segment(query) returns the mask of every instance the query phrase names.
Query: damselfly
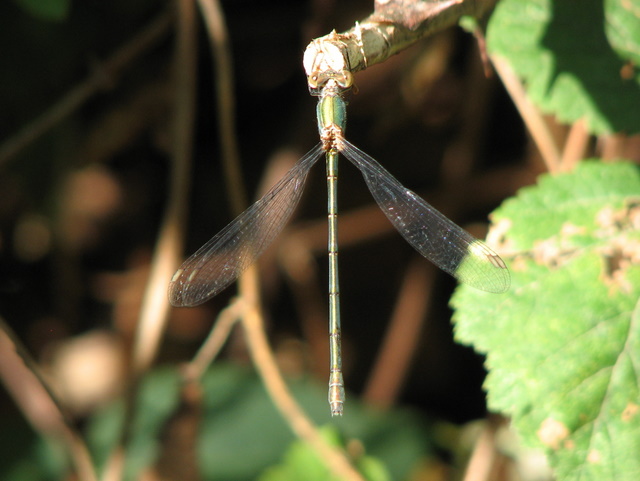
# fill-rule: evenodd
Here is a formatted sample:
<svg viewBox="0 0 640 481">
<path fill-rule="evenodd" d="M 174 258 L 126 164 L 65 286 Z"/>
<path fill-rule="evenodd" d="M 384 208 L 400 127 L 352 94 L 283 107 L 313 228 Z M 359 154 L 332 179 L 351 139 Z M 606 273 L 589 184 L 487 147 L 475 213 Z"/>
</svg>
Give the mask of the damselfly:
<svg viewBox="0 0 640 481">
<path fill-rule="evenodd" d="M 332 415 L 342 415 L 345 396 L 341 363 L 337 222 L 338 209 L 337 201 L 338 155 L 342 154 L 360 170 L 370 191 L 381 209 L 399 232 L 418 252 L 461 282 L 487 292 L 502 293 L 510 287 L 510 277 L 506 265 L 494 251 L 448 219 L 424 200 L 402 185 L 374 159 L 346 140 L 343 134 L 346 123 L 346 103 L 341 95 L 353 85 L 349 71 L 330 71 L 309 78 L 310 88 L 318 94 L 317 119 L 321 142 L 298 161 L 285 176 L 260 199 L 217 234 L 182 264 L 171 280 L 169 288 L 170 302 L 175 306 L 194 306 L 205 302 L 233 283 L 243 271 L 257 259 L 282 230 L 300 200 L 307 175 L 312 167 L 324 153 L 326 160 L 328 199 L 329 306 L 330 362 L 329 401 Z"/>
</svg>

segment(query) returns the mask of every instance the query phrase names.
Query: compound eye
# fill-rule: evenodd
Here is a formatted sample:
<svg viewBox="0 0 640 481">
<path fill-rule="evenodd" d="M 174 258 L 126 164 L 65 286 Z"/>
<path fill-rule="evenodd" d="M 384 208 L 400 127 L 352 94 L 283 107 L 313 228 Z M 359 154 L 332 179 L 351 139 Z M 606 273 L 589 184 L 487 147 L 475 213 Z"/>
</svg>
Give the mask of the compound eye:
<svg viewBox="0 0 640 481">
<path fill-rule="evenodd" d="M 310 88 L 314 88 L 314 89 L 318 87 L 318 76 L 317 74 L 313 74 L 308 77 L 308 84 Z"/>
<path fill-rule="evenodd" d="M 341 87 L 345 89 L 350 88 L 353 84 L 353 76 L 351 72 L 346 70 L 341 71 L 341 76 L 337 77 L 336 80 L 340 86 Z"/>
</svg>

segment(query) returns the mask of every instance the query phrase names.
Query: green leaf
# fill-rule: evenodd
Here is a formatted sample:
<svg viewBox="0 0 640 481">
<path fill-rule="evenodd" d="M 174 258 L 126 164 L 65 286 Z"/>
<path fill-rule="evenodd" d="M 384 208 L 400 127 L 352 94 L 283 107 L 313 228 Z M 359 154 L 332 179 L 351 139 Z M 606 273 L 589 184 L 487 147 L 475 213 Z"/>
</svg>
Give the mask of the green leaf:
<svg viewBox="0 0 640 481">
<path fill-rule="evenodd" d="M 61 21 L 67 18 L 70 7 L 70 0 L 15 0 L 21 7 L 32 15 L 47 21 Z"/>
<path fill-rule="evenodd" d="M 339 479 L 332 475 L 326 466 L 311 447 L 300 441 L 295 441 L 285 454 L 282 464 L 269 468 L 260 476 L 259 481 L 339 481 Z M 371 456 L 362 456 L 354 462 L 367 481 L 387 481 L 391 479 L 383 464 Z M 338 447 L 345 447 L 341 441 L 337 430 L 332 427 L 325 427 L 320 431 L 324 438 L 330 445 Z"/>
<path fill-rule="evenodd" d="M 545 112 L 554 114 L 560 121 L 571 123 L 583 118 L 592 132 L 598 134 L 624 131 L 628 133 L 640 132 L 640 109 L 629 107 L 640 104 L 640 76 L 629 60 L 637 65 L 640 48 L 639 1 L 601 0 L 582 0 L 578 3 L 564 0 L 504 0 L 498 3 L 489 23 L 487 35 L 487 46 L 490 53 L 506 58 L 518 75 L 525 80 L 528 95 Z"/>
<path fill-rule="evenodd" d="M 223 479 L 227 481 L 254 479 L 281 459 L 295 437 L 267 394 L 259 378 L 252 371 L 221 363 L 208 370 L 202 381 L 202 416 L 196 441 L 199 469 L 203 479 Z M 299 380 L 289 384 L 297 400 L 317 424 L 333 423 L 347 439 L 360 441 L 368 454 L 360 459 L 360 469 L 371 480 L 386 480 L 379 473 L 389 472 L 392 479 L 405 479 L 410 471 L 429 451 L 427 430 L 418 417 L 406 411 L 375 412 L 363 409 L 354 398 L 348 402 L 348 415 L 337 421 L 330 416 L 325 387 L 312 382 Z M 163 368 L 149 374 L 144 380 L 138 394 L 136 411 L 126 452 L 124 480 L 138 479 L 142 470 L 151 466 L 158 461 L 163 433 L 179 406 L 181 382 L 177 369 Z M 118 402 L 96 415 L 88 425 L 87 435 L 93 456 L 99 466 L 103 466 L 118 439 L 123 417 L 123 403 Z"/>
<path fill-rule="evenodd" d="M 505 249 L 511 253 L 512 289 L 505 295 L 489 295 L 460 286 L 453 299 L 456 339 L 487 355 L 486 363 L 489 373 L 485 383 L 490 409 L 512 416 L 513 424 L 526 444 L 545 450 L 560 480 L 599 480 L 632 481 L 640 478 L 640 307 L 640 171 L 637 166 L 625 163 L 607 164 L 584 162 L 571 174 L 541 177 L 538 186 L 526 188 L 495 212 L 496 222 L 509 226 L 505 236 Z"/>
<path fill-rule="evenodd" d="M 160 433 L 168 420 L 178 406 L 180 378 L 176 369 L 164 368 L 153 372 L 144 379 L 141 385 L 136 403 L 136 411 L 126 452 L 124 480 L 138 479 L 141 472 L 156 461 L 160 450 Z M 87 440 L 98 466 L 103 467 L 119 438 L 124 414 L 124 403 L 120 401 L 109 406 L 92 418 L 87 430 Z"/>
<path fill-rule="evenodd" d="M 640 64 L 640 0 L 605 0 L 606 32 L 607 37 L 614 48 L 621 58 L 632 61 L 636 66 Z"/>
<path fill-rule="evenodd" d="M 26 428 L 21 432 L 10 429 L 16 425 L 10 421 L 8 427 L 5 420 L 6 433 L 12 433 L 3 442 L 15 441 L 17 445 L 2 450 L 4 460 L 0 466 L 0 471 L 3 481 L 44 481 L 64 479 L 70 471 L 68 454 L 65 448 L 58 440 L 41 438 L 31 433 L 32 437 L 28 445 L 24 444 L 24 434 L 30 428 Z"/>
<path fill-rule="evenodd" d="M 203 381 L 204 414 L 199 445 L 199 455 L 203 477 L 207 479 L 243 480 L 253 479 L 260 473 L 282 459 L 283 454 L 295 440 L 290 428 L 276 409 L 260 381 L 253 372 L 229 366 L 220 365 L 208 372 Z M 289 388 L 305 411 L 318 426 L 332 422 L 346 438 L 359 440 L 366 448 L 367 453 L 379 460 L 391 474 L 393 479 L 404 479 L 428 449 L 426 430 L 412 413 L 396 411 L 380 413 L 363 409 L 354 398 L 348 401 L 348 410 L 342 419 L 332 419 L 329 412 L 325 387 L 309 381 L 289 382 Z"/>
</svg>

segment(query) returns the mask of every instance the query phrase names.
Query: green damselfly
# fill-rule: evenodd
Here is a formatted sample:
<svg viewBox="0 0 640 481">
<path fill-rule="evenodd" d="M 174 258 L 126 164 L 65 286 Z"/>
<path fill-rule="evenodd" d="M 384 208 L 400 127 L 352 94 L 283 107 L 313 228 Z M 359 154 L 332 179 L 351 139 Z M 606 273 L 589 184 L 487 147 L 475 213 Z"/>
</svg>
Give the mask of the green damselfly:
<svg viewBox="0 0 640 481">
<path fill-rule="evenodd" d="M 216 235 L 182 264 L 171 280 L 169 288 L 170 302 L 175 306 L 194 306 L 205 302 L 233 283 L 243 271 L 257 259 L 281 231 L 299 202 L 307 176 L 311 168 L 324 153 L 326 160 L 328 203 L 329 303 L 330 361 L 329 401 L 332 415 L 342 415 L 345 396 L 341 363 L 337 225 L 337 197 L 338 155 L 342 154 L 360 170 L 376 202 L 400 234 L 422 255 L 463 283 L 488 292 L 501 293 L 506 291 L 510 284 L 509 272 L 503 260 L 483 242 L 476 239 L 398 181 L 374 159 L 346 140 L 343 134 L 346 123 L 346 104 L 342 95 L 353 85 L 350 71 L 329 69 L 309 76 L 309 84 L 312 94 L 319 96 L 317 111 L 318 126 L 321 142 L 299 160 L 283 178 L 268 192 Z"/>
</svg>

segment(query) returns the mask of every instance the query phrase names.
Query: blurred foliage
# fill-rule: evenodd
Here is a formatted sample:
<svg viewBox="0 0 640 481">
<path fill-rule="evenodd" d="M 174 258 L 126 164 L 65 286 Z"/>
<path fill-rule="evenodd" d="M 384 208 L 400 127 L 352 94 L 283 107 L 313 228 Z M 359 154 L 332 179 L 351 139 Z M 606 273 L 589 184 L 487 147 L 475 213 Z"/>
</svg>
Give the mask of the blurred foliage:
<svg viewBox="0 0 640 481">
<path fill-rule="evenodd" d="M 288 445 L 294 441 L 294 437 L 273 405 L 259 380 L 254 374 L 237 368 L 211 371 L 203 381 L 204 412 L 200 450 L 202 471 L 212 478 L 219 476 L 225 479 L 250 479 L 248 469 L 254 473 L 260 471 L 280 457 Z M 350 398 L 348 415 L 333 423 L 347 439 L 358 439 L 365 447 L 368 454 L 380 460 L 392 474 L 392 479 L 405 479 L 408 473 L 421 457 L 429 452 L 428 424 L 419 417 L 409 411 L 378 412 L 359 405 L 356 398 Z M 321 425 L 327 422 L 326 386 L 306 380 L 290 383 L 294 396 L 314 422 Z M 243 457 L 232 456 L 240 450 L 244 452 Z"/>
<path fill-rule="evenodd" d="M 175 446 L 187 446 L 195 450 L 185 455 L 196 460 L 202 479 L 222 479 L 227 481 L 255 479 L 278 479 L 274 473 L 290 473 L 302 469 L 306 476 L 291 479 L 327 479 L 327 469 L 310 449 L 297 441 L 268 396 L 261 382 L 253 372 L 236 366 L 220 364 L 208 372 L 203 380 L 202 408 L 188 413 L 196 427 L 194 447 L 191 443 L 191 432 L 182 430 L 172 431 L 171 426 L 183 408 L 180 397 L 180 376 L 175 368 L 159 369 L 145 377 L 139 392 L 125 460 L 125 480 L 138 480 L 143 472 L 154 467 L 161 471 L 164 462 L 182 469 L 185 453 Z M 377 412 L 361 407 L 354 398 L 349 404 L 349 415 L 325 431 L 326 439 L 336 446 L 357 440 L 358 451 L 367 450 L 354 461 L 370 481 L 383 481 L 389 479 L 406 479 L 431 449 L 429 424 L 416 414 L 408 411 Z M 6 446 L 3 466 L 0 468 L 5 481 L 53 480 L 61 478 L 68 467 L 63 445 L 27 435 L 21 442 Z M 87 440 L 100 473 L 119 438 L 123 420 L 123 401 L 118 401 L 99 410 L 89 421 L 86 430 Z M 293 381 L 291 385 L 295 397 L 317 423 L 327 422 L 326 388 L 310 381 Z M 162 451 L 168 436 L 175 450 L 167 454 Z M 19 433 L 29 432 L 23 426 L 15 426 Z M 163 456 L 172 456 L 170 460 L 162 460 Z"/>
<path fill-rule="evenodd" d="M 300 441 L 295 441 L 285 454 L 283 463 L 268 469 L 259 477 L 257 481 L 295 481 L 304 479 L 310 481 L 339 481 L 336 477 L 331 474 L 314 450 Z M 387 481 L 391 479 L 389 475 L 382 464 L 374 458 L 367 456 L 362 456 L 354 462 L 367 481 Z M 338 434 L 334 428 L 328 427 L 322 430 L 323 438 L 334 446 L 346 447 L 340 441 Z"/>
<path fill-rule="evenodd" d="M 640 133 L 640 110 L 628 106 L 640 104 L 640 73 L 638 69 L 638 53 L 640 49 L 640 2 L 636 0 L 584 0 L 579 3 L 549 0 L 504 0 L 499 2 L 488 26 L 487 43 L 489 52 L 505 57 L 516 72 L 525 80 L 528 95 L 545 112 L 553 114 L 562 122 L 571 123 L 584 118 L 591 132 L 598 134 L 625 131 L 629 133 Z"/>
<path fill-rule="evenodd" d="M 70 8 L 70 0 L 15 0 L 17 4 L 33 15 L 45 20 L 56 21 L 60 21 L 66 18 Z"/>
</svg>

